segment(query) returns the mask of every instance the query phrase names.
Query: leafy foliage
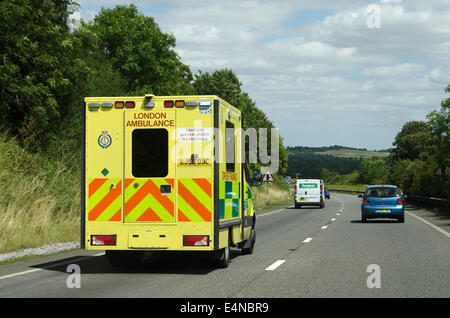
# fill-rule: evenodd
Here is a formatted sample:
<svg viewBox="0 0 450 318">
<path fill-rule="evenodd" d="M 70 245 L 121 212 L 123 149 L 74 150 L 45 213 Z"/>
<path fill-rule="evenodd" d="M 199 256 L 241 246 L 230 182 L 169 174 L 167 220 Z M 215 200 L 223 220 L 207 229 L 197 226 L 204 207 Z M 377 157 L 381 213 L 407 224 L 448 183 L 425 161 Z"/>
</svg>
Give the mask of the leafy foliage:
<svg viewBox="0 0 450 318">
<path fill-rule="evenodd" d="M 110 61 L 112 68 L 117 71 L 115 75 L 124 83 L 124 91 L 132 95 L 142 95 L 146 93 L 153 93 L 157 95 L 169 95 L 190 94 L 194 91 L 190 83 L 193 79 L 189 67 L 181 62 L 180 58 L 173 49 L 176 43 L 174 36 L 162 32 L 153 18 L 138 13 L 136 6 L 132 4 L 128 6 L 118 6 L 113 9 L 102 9 L 92 22 L 83 26 L 98 36 L 98 46 L 94 56 Z"/>
<path fill-rule="evenodd" d="M 71 29 L 67 26 L 68 17 L 67 8 L 75 3 L 70 0 L 10 0 L 0 2 L 0 39 L 3 49 L 0 55 L 0 83 L 2 88 L 0 94 L 0 125 L 14 135 L 18 135 L 18 139 L 26 149 L 34 151 L 58 152 L 63 149 L 69 153 L 78 153 L 79 145 L 81 107 L 84 96 L 134 96 L 149 93 L 161 95 L 217 94 L 243 111 L 244 128 L 268 128 L 270 141 L 270 128 L 275 127 L 262 111 L 256 107 L 255 102 L 241 88 L 242 84 L 232 70 L 224 69 L 211 74 L 199 72 L 194 78 L 188 66 L 184 64 L 174 50 L 176 43 L 174 35 L 162 32 L 153 18 L 139 13 L 135 5 L 120 5 L 110 9 L 103 8 L 89 24 L 82 21 L 79 27 Z M 287 153 L 280 138 L 279 142 L 280 172 L 285 172 L 287 168 Z"/>
<path fill-rule="evenodd" d="M 75 41 L 66 24 L 67 18 L 67 6 L 73 1 L 65 0 L 54 1 L 50 0 L 11 0 L 0 2 L 0 45 L 2 49 L 0 56 L 0 122 L 15 134 L 20 133 L 24 139 L 31 134 L 44 136 L 57 127 L 57 121 L 70 113 L 70 107 L 78 94 L 80 84 L 87 75 L 88 70 L 84 61 L 73 56 Z"/>
</svg>

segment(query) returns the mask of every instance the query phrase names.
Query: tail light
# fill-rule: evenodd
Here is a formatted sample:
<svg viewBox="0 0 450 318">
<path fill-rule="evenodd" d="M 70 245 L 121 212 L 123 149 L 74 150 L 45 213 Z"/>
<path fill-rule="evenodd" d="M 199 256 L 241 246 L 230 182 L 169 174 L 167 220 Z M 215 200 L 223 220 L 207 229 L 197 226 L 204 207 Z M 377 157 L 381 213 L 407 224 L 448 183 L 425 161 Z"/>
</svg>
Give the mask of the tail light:
<svg viewBox="0 0 450 318">
<path fill-rule="evenodd" d="M 294 187 L 295 193 L 296 195 L 297 193 L 297 185 L 295 183 L 295 189 Z"/>
<path fill-rule="evenodd" d="M 403 204 L 403 199 L 402 198 L 398 198 L 397 203 L 398 204 Z"/>
<path fill-rule="evenodd" d="M 323 194 L 323 187 L 324 186 L 320 185 L 320 194 Z"/>
<path fill-rule="evenodd" d="M 125 104 L 125 107 L 128 108 L 135 108 L 135 102 L 131 101 L 127 101 Z"/>
<path fill-rule="evenodd" d="M 167 100 L 165 101 L 164 102 L 164 107 L 167 108 L 173 108 L 174 106 L 174 102 L 172 101 Z"/>
<path fill-rule="evenodd" d="M 209 236 L 207 235 L 187 235 L 183 236 L 183 246 L 209 246 L 210 241 L 209 240 Z"/>
<path fill-rule="evenodd" d="M 91 235 L 91 245 L 94 246 L 115 246 L 116 244 L 116 235 Z"/>
<path fill-rule="evenodd" d="M 365 204 L 369 204 L 370 203 L 368 199 L 369 198 L 363 198 L 363 203 Z"/>
</svg>

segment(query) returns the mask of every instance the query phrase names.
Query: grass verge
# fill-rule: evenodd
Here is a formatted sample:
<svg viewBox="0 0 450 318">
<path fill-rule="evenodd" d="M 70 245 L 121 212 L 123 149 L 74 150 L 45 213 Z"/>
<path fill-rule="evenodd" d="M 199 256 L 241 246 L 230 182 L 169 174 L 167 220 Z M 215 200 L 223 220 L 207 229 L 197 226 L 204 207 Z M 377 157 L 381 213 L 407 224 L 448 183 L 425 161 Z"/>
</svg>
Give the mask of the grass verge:
<svg viewBox="0 0 450 318">
<path fill-rule="evenodd" d="M 0 210 L 2 214 L 0 221 L 0 253 L 4 253 L 28 248 L 37 247 L 58 242 L 66 242 L 78 240 L 79 236 L 80 186 L 76 162 L 78 158 L 68 157 L 65 151 L 55 151 L 51 154 L 39 152 L 33 153 L 23 148 L 15 138 L 8 137 L 6 133 L 1 133 L 0 138 L 0 161 L 3 165 L 0 169 L 0 190 L 2 194 L 0 198 Z"/>
<path fill-rule="evenodd" d="M 346 184 L 326 184 L 326 187 L 332 191 L 332 189 L 346 190 L 350 190 L 365 191 L 366 187 L 365 185 L 361 184 L 350 185 Z"/>
<path fill-rule="evenodd" d="M 266 183 L 259 187 L 252 187 L 253 194 L 255 199 L 255 211 L 258 212 L 277 206 L 285 204 L 293 200 L 293 195 L 292 190 L 278 183 L 270 184 Z"/>
</svg>

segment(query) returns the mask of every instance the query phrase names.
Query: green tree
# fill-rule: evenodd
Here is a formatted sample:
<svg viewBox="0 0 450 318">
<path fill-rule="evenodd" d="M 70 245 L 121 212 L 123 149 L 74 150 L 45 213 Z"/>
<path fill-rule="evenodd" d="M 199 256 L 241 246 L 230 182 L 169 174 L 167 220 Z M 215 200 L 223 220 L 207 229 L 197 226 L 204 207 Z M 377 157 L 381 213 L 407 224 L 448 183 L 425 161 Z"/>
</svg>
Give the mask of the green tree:
<svg viewBox="0 0 450 318">
<path fill-rule="evenodd" d="M 73 57 L 75 41 L 67 26 L 67 6 L 73 2 L 69 0 L 9 0 L 0 2 L 0 45 L 3 49 L 0 53 L 0 123 L 14 134 L 20 134 L 22 141 L 47 136 L 56 130 L 59 120 L 70 112 L 70 106 L 77 98 L 79 89 L 87 74 L 88 70 L 83 60 Z"/>
<path fill-rule="evenodd" d="M 394 147 L 390 156 L 391 160 L 399 160 L 406 159 L 413 160 L 419 158 L 420 155 L 428 151 L 434 141 L 434 137 L 430 126 L 427 122 L 421 121 L 411 121 L 404 124 L 401 130 L 397 135 L 393 144 Z"/>
<path fill-rule="evenodd" d="M 450 98 L 441 102 L 441 109 L 430 112 L 427 116 L 427 121 L 414 121 L 408 122 L 404 125 L 393 143 L 394 147 L 389 158 L 389 178 L 390 182 L 400 185 L 404 191 L 413 194 L 446 198 L 450 198 L 450 181 L 448 177 L 437 177 L 433 175 L 434 170 L 439 166 L 444 167 L 450 163 Z M 446 87 L 445 92 L 450 93 L 450 85 Z"/>
<path fill-rule="evenodd" d="M 359 182 L 366 184 L 383 184 L 387 182 L 388 178 L 389 169 L 385 159 L 371 158 L 362 160 L 359 172 Z"/>
<path fill-rule="evenodd" d="M 101 56 L 102 61 L 109 60 L 112 67 L 116 72 L 112 72 L 106 63 L 107 74 L 111 76 L 117 76 L 123 81 L 123 88 L 128 95 L 142 95 L 146 93 L 153 93 L 157 95 L 166 95 L 189 94 L 194 93 L 190 82 L 194 79 L 188 66 L 182 63 L 180 58 L 173 49 L 176 43 L 175 36 L 163 33 L 152 17 L 148 17 L 138 11 L 135 5 L 126 6 L 117 6 L 113 9 L 102 8 L 100 13 L 86 27 L 98 37 L 98 47 L 93 56 Z"/>
<path fill-rule="evenodd" d="M 435 136 L 436 140 L 436 145 L 437 149 L 435 158 L 438 164 L 444 167 L 446 164 L 450 164 L 450 98 L 448 98 L 441 102 L 441 107 L 439 111 L 433 111 L 428 114 L 427 117 L 431 132 Z M 450 93 L 450 85 L 448 85 L 445 90 L 446 93 Z"/>
</svg>

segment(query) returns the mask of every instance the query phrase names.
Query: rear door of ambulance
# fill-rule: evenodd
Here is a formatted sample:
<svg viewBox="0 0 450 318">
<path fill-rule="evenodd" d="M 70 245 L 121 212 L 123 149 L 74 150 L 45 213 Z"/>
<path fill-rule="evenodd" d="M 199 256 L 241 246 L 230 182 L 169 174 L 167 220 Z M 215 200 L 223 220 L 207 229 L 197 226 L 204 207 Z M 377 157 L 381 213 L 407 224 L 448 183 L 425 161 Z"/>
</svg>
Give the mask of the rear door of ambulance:
<svg viewBox="0 0 450 318">
<path fill-rule="evenodd" d="M 166 226 L 176 223 L 176 214 L 175 209 L 176 201 L 175 184 L 176 170 L 175 159 L 171 157 L 171 150 L 174 146 L 174 141 L 170 137 L 175 128 L 176 114 L 174 109 L 155 108 L 150 110 L 139 108 L 133 109 L 126 109 L 123 116 L 124 128 L 124 177 L 123 181 L 124 187 L 123 218 L 127 231 L 122 234 L 128 236 L 128 249 L 167 249 L 173 246 L 173 242 L 176 234 Z M 153 225 L 145 227 L 139 226 L 146 224 Z"/>
<path fill-rule="evenodd" d="M 214 248 L 214 181 L 214 141 L 213 98 L 201 97 L 188 97 L 188 99 L 175 101 L 177 116 L 176 126 L 177 130 L 174 138 L 176 145 L 174 152 L 176 156 L 177 222 L 182 250 L 210 250 Z"/>
<path fill-rule="evenodd" d="M 149 109 L 126 110 L 124 116 L 124 154 L 124 222 L 128 229 L 128 248 L 133 249 L 166 249 L 173 250 L 194 249 L 198 250 L 211 248 L 213 202 L 212 197 L 212 176 L 213 172 L 211 159 L 213 148 L 207 146 L 212 143 L 212 116 L 200 114 L 199 107 L 176 107 L 175 100 L 157 99 L 155 108 Z M 207 156 L 208 164 L 204 163 Z"/>
</svg>

